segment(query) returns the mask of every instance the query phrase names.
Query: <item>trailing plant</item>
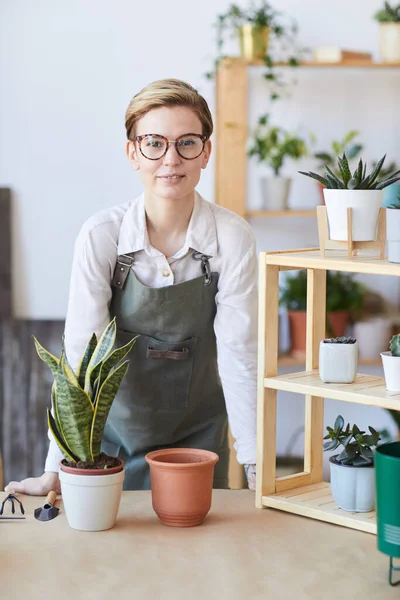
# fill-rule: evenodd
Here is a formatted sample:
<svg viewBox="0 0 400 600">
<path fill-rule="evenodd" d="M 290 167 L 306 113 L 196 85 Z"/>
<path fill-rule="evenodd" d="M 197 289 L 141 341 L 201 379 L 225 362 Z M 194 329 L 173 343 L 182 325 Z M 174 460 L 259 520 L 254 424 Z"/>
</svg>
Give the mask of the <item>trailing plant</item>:
<svg viewBox="0 0 400 600">
<path fill-rule="evenodd" d="M 104 428 L 113 400 L 128 369 L 128 360 L 121 362 L 134 346 L 137 336 L 127 344 L 112 351 L 116 336 L 116 322 L 114 318 L 106 328 L 99 339 L 93 334 L 88 343 L 76 371 L 72 369 L 66 356 L 63 337 L 60 359 L 56 357 L 41 346 L 37 339 L 33 337 L 37 353 L 50 369 L 54 378 L 52 389 L 52 411 L 48 410 L 48 426 L 66 460 L 75 463 L 82 461 L 95 463 L 100 456 L 100 449 Z"/>
<path fill-rule="evenodd" d="M 327 271 L 326 290 L 326 313 L 337 311 L 348 310 L 353 318 L 357 316 L 361 309 L 363 304 L 363 300 L 366 289 L 364 285 L 354 280 L 352 274 L 340 272 Z M 284 306 L 289 310 L 305 311 L 307 304 L 307 270 L 300 270 L 295 275 L 287 277 L 284 285 L 281 289 L 280 300 L 280 304 Z"/>
<path fill-rule="evenodd" d="M 350 337 L 340 336 L 341 337 L 329 338 L 328 338 L 322 341 L 325 343 L 340 344 L 355 344 L 357 340 L 354 338 Z"/>
<path fill-rule="evenodd" d="M 377 21 L 382 23 L 393 22 L 400 22 L 400 4 L 392 6 L 388 2 L 384 2 L 384 8 L 380 9 L 377 13 L 375 13 L 374 17 Z"/>
<path fill-rule="evenodd" d="M 397 171 L 379 180 L 379 175 L 383 165 L 386 155 L 378 162 L 370 174 L 366 175 L 366 171 L 367 163 L 363 163 L 361 158 L 353 174 L 351 173 L 346 154 L 337 158 L 340 175 L 338 176 L 325 164 L 326 172 L 325 177 L 313 172 L 308 172 L 298 171 L 302 174 L 312 178 L 318 181 L 328 189 L 347 189 L 352 190 L 359 189 L 380 190 L 400 180 L 400 170 Z"/>
<path fill-rule="evenodd" d="M 267 52 L 263 59 L 266 69 L 264 76 L 271 84 L 270 100 L 278 100 L 285 86 L 283 75 L 275 70 L 275 63 L 284 60 L 291 67 L 297 67 L 306 48 L 298 48 L 296 41 L 298 29 L 296 21 L 292 19 L 286 25 L 282 18 L 282 13 L 275 10 L 270 2 L 263 0 L 258 0 L 245 9 L 234 3 L 230 4 L 225 12 L 217 15 L 215 24 L 216 32 L 216 52 L 215 67 L 213 72 L 206 73 L 206 78 L 214 78 L 220 61 L 227 56 L 223 53 L 227 33 L 239 38 L 239 31 L 246 23 L 260 29 L 265 27 L 269 28 L 269 36 Z M 280 52 L 283 56 L 275 55 Z"/>
<path fill-rule="evenodd" d="M 333 428 L 327 427 L 328 434 L 323 438 L 327 441 L 323 444 L 324 451 L 333 451 L 342 445 L 343 449 L 335 458 L 336 462 L 345 465 L 360 466 L 371 465 L 374 461 L 373 448 L 376 447 L 380 439 L 380 435 L 373 427 L 369 426 L 369 434 L 359 429 L 355 424 L 351 428 L 349 422 L 344 428 L 344 419 L 340 414 L 336 419 Z"/>
<path fill-rule="evenodd" d="M 270 125 L 269 122 L 269 115 L 265 114 L 259 118 L 257 127 L 254 132 L 251 141 L 251 145 L 248 153 L 250 157 L 255 156 L 259 162 L 268 165 L 273 171 L 276 177 L 278 176 L 283 165 L 285 158 L 288 157 L 297 160 L 306 155 L 308 152 L 306 144 L 304 140 L 290 133 L 279 127 Z"/>
<path fill-rule="evenodd" d="M 363 145 L 359 143 L 351 143 L 359 134 L 359 132 L 355 130 L 350 130 L 341 141 L 332 141 L 329 151 L 315 152 L 314 157 L 320 161 L 317 167 L 319 169 L 323 169 L 326 164 L 336 174 L 341 173 L 337 170 L 336 163 L 336 157 L 345 153 L 348 159 L 355 159 L 363 149 Z"/>
</svg>

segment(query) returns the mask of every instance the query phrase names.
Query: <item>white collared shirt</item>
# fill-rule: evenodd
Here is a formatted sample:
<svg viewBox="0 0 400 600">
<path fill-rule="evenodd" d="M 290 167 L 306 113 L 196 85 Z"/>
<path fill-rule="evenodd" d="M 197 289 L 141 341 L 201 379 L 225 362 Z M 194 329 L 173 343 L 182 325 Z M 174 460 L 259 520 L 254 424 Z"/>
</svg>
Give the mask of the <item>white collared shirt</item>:
<svg viewBox="0 0 400 600">
<path fill-rule="evenodd" d="M 75 245 L 65 331 L 66 352 L 71 366 L 76 369 L 87 342 L 94 331 L 98 337 L 110 321 L 109 306 L 112 295 L 111 282 L 118 255 L 135 252 L 135 260 L 131 268 L 141 283 L 149 287 L 156 288 L 178 284 L 197 277 L 201 274 L 200 263 L 192 259 L 191 252 L 195 250 L 212 257 L 209 262 L 211 270 L 219 273 L 218 288 L 215 300 L 217 308 L 214 324 L 217 346 L 218 367 L 224 393 L 230 426 L 239 464 L 256 463 L 256 376 L 257 354 L 257 260 L 254 234 L 247 222 L 233 212 L 206 201 L 196 192 L 194 206 L 183 247 L 171 257 L 167 258 L 150 244 L 147 232 L 143 194 L 130 202 L 101 211 L 89 219 L 82 227 Z M 44 471 L 59 471 L 58 463 L 63 456 L 49 432 L 50 445 Z"/>
</svg>

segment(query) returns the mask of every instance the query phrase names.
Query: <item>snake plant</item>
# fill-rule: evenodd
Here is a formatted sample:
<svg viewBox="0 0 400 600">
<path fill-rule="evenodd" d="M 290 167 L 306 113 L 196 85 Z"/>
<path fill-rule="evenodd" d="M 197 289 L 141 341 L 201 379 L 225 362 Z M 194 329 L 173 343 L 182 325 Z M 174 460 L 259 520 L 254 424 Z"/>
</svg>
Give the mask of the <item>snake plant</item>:
<svg viewBox="0 0 400 600">
<path fill-rule="evenodd" d="M 392 354 L 392 356 L 400 357 L 400 334 L 396 334 L 391 338 L 390 345 L 390 350 Z"/>
<path fill-rule="evenodd" d="M 351 173 L 347 157 L 343 152 L 343 156 L 337 158 L 339 171 L 340 175 L 336 175 L 329 166 L 325 164 L 326 173 L 324 177 L 313 172 L 307 172 L 300 171 L 298 172 L 316 180 L 328 189 L 357 190 L 380 190 L 400 180 L 400 169 L 389 175 L 379 179 L 379 174 L 385 161 L 386 155 L 381 158 L 373 169 L 370 174 L 366 175 L 366 170 L 367 164 L 360 159 L 357 168 Z"/>
<path fill-rule="evenodd" d="M 128 368 L 128 360 L 121 362 L 134 346 L 137 336 L 127 344 L 112 351 L 116 336 L 116 325 L 115 318 L 107 325 L 99 340 L 94 333 L 88 342 L 76 372 L 70 366 L 65 351 L 63 338 L 60 358 L 56 357 L 41 346 L 37 339 L 33 336 L 37 353 L 50 369 L 54 378 L 52 389 L 52 411 L 48 410 L 48 426 L 65 458 L 70 462 L 82 461 L 95 463 L 101 453 L 100 448 L 105 424 L 113 401 Z"/>
</svg>

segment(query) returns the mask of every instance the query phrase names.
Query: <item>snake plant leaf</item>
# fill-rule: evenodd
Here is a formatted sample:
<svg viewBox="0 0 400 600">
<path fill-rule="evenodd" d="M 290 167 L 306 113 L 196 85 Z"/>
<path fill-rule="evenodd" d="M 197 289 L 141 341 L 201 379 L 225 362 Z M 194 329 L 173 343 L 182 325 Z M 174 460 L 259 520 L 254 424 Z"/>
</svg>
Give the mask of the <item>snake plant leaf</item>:
<svg viewBox="0 0 400 600">
<path fill-rule="evenodd" d="M 90 432 L 94 409 L 90 398 L 85 391 L 73 384 L 68 375 L 63 355 L 61 355 L 56 381 L 57 389 L 56 402 L 58 417 L 63 427 L 62 435 L 70 451 L 82 461 L 90 460 Z"/>
<path fill-rule="evenodd" d="M 34 341 L 37 353 L 40 358 L 50 369 L 53 375 L 56 376 L 58 370 L 59 360 L 58 358 L 49 352 L 44 348 L 41 345 L 35 337 L 36 336 L 32 336 Z"/>
<path fill-rule="evenodd" d="M 100 382 L 99 380 L 100 387 L 104 382 L 107 378 L 113 368 L 121 361 L 125 358 L 132 349 L 135 344 L 137 339 L 139 336 L 137 335 L 129 342 L 123 346 L 114 350 L 106 360 L 102 364 L 100 372 Z"/>
<path fill-rule="evenodd" d="M 63 333 L 62 338 L 61 353 L 62 359 L 64 363 L 64 368 L 67 375 L 70 381 L 77 387 L 79 387 L 79 385 L 77 377 L 68 360 L 65 348 L 65 336 Z M 60 359 L 61 361 L 61 356 Z"/>
<path fill-rule="evenodd" d="M 90 437 L 90 442 L 91 460 L 95 460 L 100 453 L 101 442 L 104 428 L 112 403 L 122 381 L 128 369 L 129 362 L 128 360 L 124 362 L 109 375 L 100 388 L 95 408 Z"/>
<path fill-rule="evenodd" d="M 116 319 L 114 318 L 105 329 L 99 340 L 88 364 L 85 376 L 85 383 L 84 388 L 86 392 L 91 393 L 91 388 L 96 377 L 92 377 L 92 373 L 97 366 L 104 360 L 110 352 L 115 342 L 116 334 Z"/>
<path fill-rule="evenodd" d="M 400 180 L 400 176 L 395 176 L 397 177 L 393 177 L 390 179 L 386 179 L 380 182 L 376 185 L 376 189 L 380 189 L 379 190 L 383 189 L 388 186 Z"/>
<path fill-rule="evenodd" d="M 56 442 L 64 456 L 66 458 L 70 461 L 78 462 L 79 459 L 71 452 L 62 437 L 58 429 L 55 421 L 52 415 L 50 410 L 48 408 L 48 426 Z"/>
<path fill-rule="evenodd" d="M 327 180 L 323 177 L 313 172 L 308 172 L 298 171 L 299 173 L 309 177 L 316 180 L 320 183 L 325 186 L 327 186 Z"/>
<path fill-rule="evenodd" d="M 338 157 L 338 164 L 345 186 L 347 187 L 348 182 L 351 178 L 351 172 L 349 167 L 347 158 L 345 154 L 344 153 L 342 158 Z"/>
<path fill-rule="evenodd" d="M 83 354 L 79 365 L 76 373 L 80 387 L 84 388 L 85 382 L 85 378 L 88 365 L 95 349 L 97 344 L 97 338 L 94 332 L 89 341 Z"/>
<path fill-rule="evenodd" d="M 371 187 L 377 178 L 381 170 L 386 157 L 386 153 L 378 162 L 375 166 L 370 175 L 365 178 L 362 183 L 366 187 L 371 188 Z"/>
<path fill-rule="evenodd" d="M 345 186 L 343 184 L 333 172 L 329 167 L 330 166 L 326 165 L 325 166 L 328 176 L 335 182 L 336 186 L 336 189 L 344 189 Z"/>
</svg>

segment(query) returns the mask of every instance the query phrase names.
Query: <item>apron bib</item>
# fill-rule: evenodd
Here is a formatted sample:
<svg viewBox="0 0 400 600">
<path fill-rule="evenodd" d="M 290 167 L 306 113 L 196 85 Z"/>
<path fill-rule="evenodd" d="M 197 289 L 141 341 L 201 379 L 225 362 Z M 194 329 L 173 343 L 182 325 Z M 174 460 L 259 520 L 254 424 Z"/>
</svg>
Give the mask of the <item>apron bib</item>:
<svg viewBox="0 0 400 600">
<path fill-rule="evenodd" d="M 124 490 L 150 489 L 149 467 L 144 458 L 145 454 L 155 449 L 182 447 L 194 447 L 216 452 L 221 457 L 215 467 L 214 488 L 228 488 L 228 472 L 229 458 L 227 413 L 221 382 L 218 374 L 216 341 L 213 325 L 216 311 L 215 296 L 217 292 L 218 274 L 210 272 L 207 256 L 193 251 L 192 258 L 200 261 L 203 274 L 196 278 L 179 284 L 161 288 L 152 288 L 142 285 L 130 268 L 134 261 L 134 255 L 121 255 L 118 259 L 112 284 L 113 295 L 110 307 L 110 318 L 117 317 L 117 346 L 123 346 L 135 335 L 140 334 L 129 356 L 129 369 L 113 403 L 106 423 L 101 450 L 125 460 Z"/>
</svg>

